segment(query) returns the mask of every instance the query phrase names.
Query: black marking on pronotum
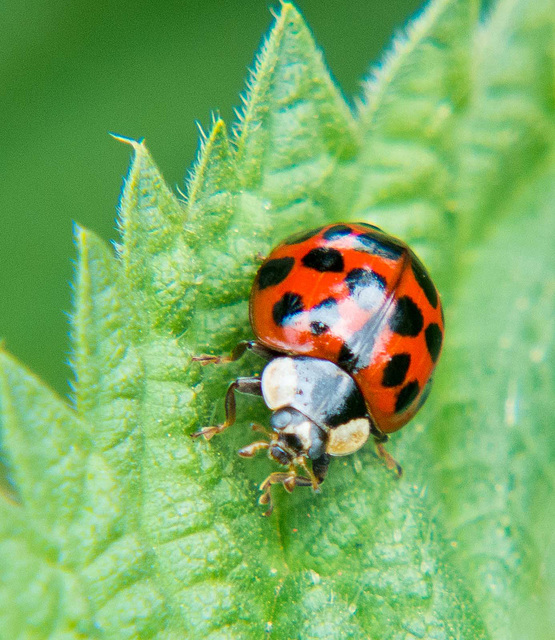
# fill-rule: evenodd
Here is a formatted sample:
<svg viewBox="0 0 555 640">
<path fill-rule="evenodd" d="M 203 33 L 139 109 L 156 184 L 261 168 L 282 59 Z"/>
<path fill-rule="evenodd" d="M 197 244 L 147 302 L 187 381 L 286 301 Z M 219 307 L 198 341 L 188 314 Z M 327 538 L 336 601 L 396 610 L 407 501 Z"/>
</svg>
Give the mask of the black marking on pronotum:
<svg viewBox="0 0 555 640">
<path fill-rule="evenodd" d="M 352 233 L 352 229 L 349 226 L 340 224 L 341 225 L 335 225 L 327 229 L 322 235 L 323 239 L 328 241 L 332 241 L 350 234 Z"/>
<path fill-rule="evenodd" d="M 355 250 L 362 251 L 380 257 L 391 260 L 398 260 L 405 251 L 404 247 L 390 239 L 382 238 L 378 238 L 372 233 L 364 233 L 355 237 L 353 247 Z"/>
<path fill-rule="evenodd" d="M 367 410 L 365 402 L 361 392 L 354 384 L 349 394 L 345 397 L 342 406 L 332 414 L 326 417 L 326 421 L 330 428 L 335 428 L 341 425 L 345 424 L 351 420 L 364 417 L 367 415 Z"/>
<path fill-rule="evenodd" d="M 357 366 L 358 358 L 345 342 L 342 346 L 338 355 L 338 366 L 345 370 L 346 372 L 350 373 L 354 371 Z"/>
<path fill-rule="evenodd" d="M 304 310 L 304 307 L 302 299 L 300 295 L 292 292 L 286 292 L 279 301 L 274 304 L 272 312 L 274 321 L 278 326 L 282 326 L 288 322 L 294 316 Z"/>
<path fill-rule="evenodd" d="M 425 333 L 425 338 L 428 351 L 433 362 L 435 363 L 439 355 L 441 349 L 442 343 L 442 332 L 440 328 L 437 323 L 432 323 L 426 328 Z"/>
<path fill-rule="evenodd" d="M 287 238 L 282 244 L 288 245 L 299 244 L 317 235 L 321 231 L 323 227 L 318 228 L 307 231 L 302 231 L 292 235 Z"/>
<path fill-rule="evenodd" d="M 258 288 L 262 290 L 268 287 L 280 284 L 288 276 L 292 269 L 295 261 L 293 257 L 282 257 L 284 258 L 271 259 L 261 266 L 258 275 Z"/>
<path fill-rule="evenodd" d="M 438 295 L 435 287 L 426 269 L 417 257 L 413 255 L 411 261 L 411 265 L 414 276 L 417 282 L 424 292 L 426 297 L 433 308 L 437 308 L 438 302 Z"/>
<path fill-rule="evenodd" d="M 301 260 L 303 265 L 308 268 L 321 272 L 341 272 L 344 268 L 344 263 L 342 253 L 336 249 L 329 247 L 318 247 L 308 252 Z"/>
<path fill-rule="evenodd" d="M 395 406 L 395 412 L 398 413 L 404 411 L 414 400 L 417 396 L 420 390 L 418 382 L 415 380 L 410 382 L 403 386 L 398 395 Z"/>
<path fill-rule="evenodd" d="M 389 323 L 392 330 L 402 336 L 415 337 L 422 331 L 423 325 L 423 316 L 421 311 L 414 301 L 409 296 L 402 296 L 396 302 L 394 311 Z"/>
<path fill-rule="evenodd" d="M 410 365 L 411 357 L 409 353 L 403 353 L 392 356 L 383 371 L 382 385 L 385 387 L 394 387 L 403 384 Z"/>
</svg>

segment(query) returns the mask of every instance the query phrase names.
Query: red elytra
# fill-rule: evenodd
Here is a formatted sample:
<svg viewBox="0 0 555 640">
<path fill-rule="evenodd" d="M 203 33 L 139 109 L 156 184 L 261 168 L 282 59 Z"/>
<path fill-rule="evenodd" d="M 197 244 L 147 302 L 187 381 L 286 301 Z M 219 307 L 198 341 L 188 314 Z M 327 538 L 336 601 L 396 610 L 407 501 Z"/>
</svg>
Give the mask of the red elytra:
<svg viewBox="0 0 555 640">
<path fill-rule="evenodd" d="M 411 419 L 426 399 L 433 371 L 441 352 L 444 324 L 440 298 L 428 273 L 418 258 L 405 243 L 388 235 L 375 226 L 360 222 L 330 225 L 289 238 L 275 248 L 261 266 L 254 282 L 250 302 L 250 315 L 252 327 L 258 341 L 273 350 L 290 355 L 302 355 L 332 361 L 352 376 L 362 392 L 371 417 L 382 432 L 390 433 L 399 429 Z"/>
</svg>

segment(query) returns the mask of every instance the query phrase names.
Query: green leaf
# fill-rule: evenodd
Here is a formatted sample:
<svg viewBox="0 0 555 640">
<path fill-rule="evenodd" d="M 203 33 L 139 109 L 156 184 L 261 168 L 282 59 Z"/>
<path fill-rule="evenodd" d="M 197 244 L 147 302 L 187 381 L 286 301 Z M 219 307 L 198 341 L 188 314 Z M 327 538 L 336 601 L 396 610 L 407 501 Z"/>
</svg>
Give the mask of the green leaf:
<svg viewBox="0 0 555 640">
<path fill-rule="evenodd" d="M 335 85 L 303 19 L 292 5 L 284 3 L 254 68 L 240 119 L 231 140 L 221 119 L 205 134 L 182 201 L 171 192 L 143 143 L 121 138 L 132 146 L 133 158 L 120 203 L 121 242 L 115 253 L 90 231 L 76 228 L 78 255 L 72 325 L 73 406 L 56 396 L 6 352 L 0 351 L 0 546 L 0 638 L 329 638 L 547 640 L 555 623 L 549 606 L 555 595 L 553 472 L 554 446 L 549 421 L 555 412 L 553 371 L 554 259 L 552 247 L 555 164 L 553 154 L 552 10 L 547 0 L 502 0 L 480 22 L 477 3 L 467 0 L 435 0 L 396 38 L 382 65 L 372 72 L 354 114 Z M 202 352 L 224 353 L 249 336 L 248 295 L 259 257 L 288 232 L 348 218 L 374 222 L 409 241 L 427 261 L 447 303 L 447 337 L 431 400 L 411 425 L 393 437 L 392 451 L 406 469 L 400 481 L 385 470 L 369 447 L 352 456 L 334 460 L 321 494 L 299 488 L 289 496 L 277 486 L 274 516 L 261 519 L 257 486 L 275 467 L 268 459 L 242 460 L 235 450 L 253 440 L 249 422 L 267 423 L 268 413 L 258 400 L 239 398 L 237 426 L 207 444 L 187 435 L 222 418 L 222 397 L 230 379 L 260 371 L 261 361 L 251 355 L 229 366 L 200 367 L 191 357 Z"/>
</svg>

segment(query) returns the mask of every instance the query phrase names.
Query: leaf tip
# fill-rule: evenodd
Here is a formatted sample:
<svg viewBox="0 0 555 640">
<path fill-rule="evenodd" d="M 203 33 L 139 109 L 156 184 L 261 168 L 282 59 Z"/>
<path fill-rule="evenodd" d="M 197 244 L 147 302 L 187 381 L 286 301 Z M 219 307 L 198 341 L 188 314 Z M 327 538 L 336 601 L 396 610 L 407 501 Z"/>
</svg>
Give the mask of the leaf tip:
<svg viewBox="0 0 555 640">
<path fill-rule="evenodd" d="M 145 142 L 145 138 L 135 139 L 131 138 L 110 132 L 109 135 L 114 139 L 119 142 L 126 144 L 132 147 L 136 161 L 149 156 L 148 151 Z"/>
<path fill-rule="evenodd" d="M 144 145 L 144 137 L 137 140 L 132 138 L 111 132 L 108 132 L 110 136 L 117 141 L 132 146 L 136 152 L 140 150 Z"/>
<path fill-rule="evenodd" d="M 293 3 L 286 1 L 282 1 L 278 11 L 271 11 L 275 21 L 269 32 L 267 44 L 271 46 L 272 43 L 277 46 L 280 41 L 290 33 L 298 33 L 304 31 L 310 34 L 310 29 L 300 11 Z M 265 51 L 263 47 L 261 54 Z"/>
<path fill-rule="evenodd" d="M 79 254 L 82 258 L 86 255 L 88 247 L 96 240 L 96 236 L 93 232 L 74 221 L 73 226 L 73 231 L 75 240 L 78 250 Z"/>
<path fill-rule="evenodd" d="M 301 13 L 293 3 L 285 0 L 280 1 L 280 10 L 279 14 L 272 12 L 276 19 L 286 20 L 288 18 L 294 20 L 301 19 L 304 23 Z"/>
</svg>

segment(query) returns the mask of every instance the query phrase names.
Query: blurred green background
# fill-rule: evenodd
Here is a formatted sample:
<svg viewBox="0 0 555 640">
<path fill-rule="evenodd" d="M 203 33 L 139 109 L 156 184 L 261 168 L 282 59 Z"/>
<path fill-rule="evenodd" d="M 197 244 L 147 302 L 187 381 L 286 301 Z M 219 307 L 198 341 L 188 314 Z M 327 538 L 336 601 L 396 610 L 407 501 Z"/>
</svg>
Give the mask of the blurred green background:
<svg viewBox="0 0 555 640">
<path fill-rule="evenodd" d="M 270 9 L 277 5 L 264 0 L 204 0 L 198 1 L 98 0 L 93 3 L 77 0 L 1 0 L 0 15 L 0 336 L 6 339 L 7 348 L 63 395 L 67 393 L 69 336 L 66 312 L 71 309 L 71 282 L 73 267 L 72 220 L 77 221 L 109 240 L 117 237 L 114 227 L 117 201 L 131 151 L 106 135 L 109 130 L 131 137 L 144 137 L 170 185 L 181 185 L 196 152 L 198 136 L 195 120 L 208 127 L 213 109 L 230 124 L 255 53 L 272 20 Z M 298 0 L 297 5 L 304 14 L 326 56 L 330 68 L 347 96 L 358 95 L 361 79 L 400 26 L 421 6 L 420 0 Z"/>
</svg>

